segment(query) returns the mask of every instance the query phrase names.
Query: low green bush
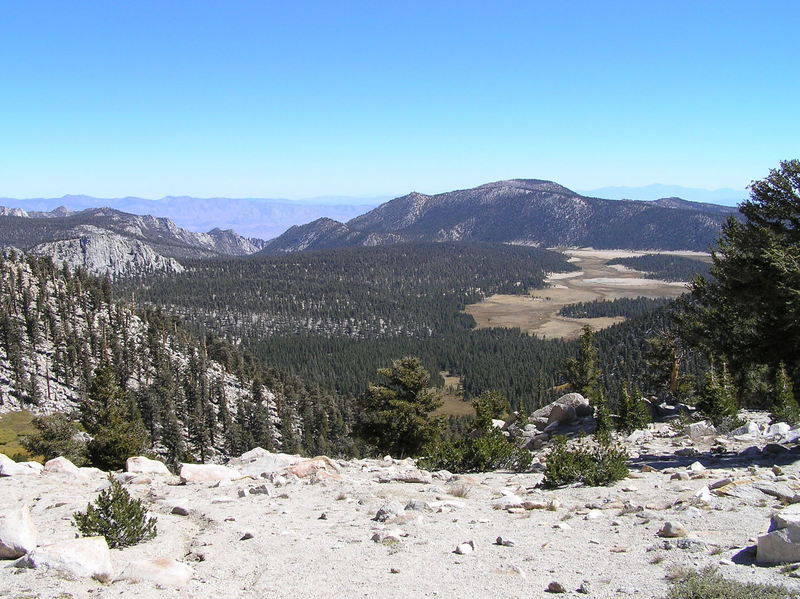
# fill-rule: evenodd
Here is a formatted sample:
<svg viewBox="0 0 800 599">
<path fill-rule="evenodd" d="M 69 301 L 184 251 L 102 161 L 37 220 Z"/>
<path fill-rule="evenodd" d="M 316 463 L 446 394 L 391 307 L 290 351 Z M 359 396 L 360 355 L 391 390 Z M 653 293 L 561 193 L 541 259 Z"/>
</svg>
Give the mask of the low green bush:
<svg viewBox="0 0 800 599">
<path fill-rule="evenodd" d="M 530 452 L 520 448 L 508 441 L 499 429 L 490 429 L 480 436 L 453 440 L 442 440 L 429 444 L 424 450 L 425 457 L 418 462 L 421 467 L 430 470 L 446 470 L 457 473 L 482 472 L 497 470 L 510 470 L 518 472 L 529 470 L 532 458 Z"/>
<path fill-rule="evenodd" d="M 754 583 L 743 583 L 725 578 L 714 568 L 706 568 L 702 570 L 690 572 L 676 579 L 666 599 L 800 599 L 800 593 L 792 591 L 781 585 L 770 585 Z"/>
<path fill-rule="evenodd" d="M 547 487 L 553 488 L 575 483 L 580 483 L 590 486 L 605 486 L 627 477 L 629 473 L 627 462 L 629 457 L 627 453 L 611 441 L 610 437 L 605 435 L 593 440 L 584 439 L 580 446 L 573 448 L 568 448 L 566 436 L 555 437 L 553 448 L 547 460 L 543 484 Z"/>
<path fill-rule="evenodd" d="M 119 482 L 109 475 L 110 487 L 100 493 L 95 504 L 88 504 L 86 512 L 73 513 L 73 519 L 82 536 L 104 536 L 110 548 L 127 547 L 153 538 L 157 535 L 156 518 L 149 517 L 141 501 L 132 498 Z"/>
</svg>

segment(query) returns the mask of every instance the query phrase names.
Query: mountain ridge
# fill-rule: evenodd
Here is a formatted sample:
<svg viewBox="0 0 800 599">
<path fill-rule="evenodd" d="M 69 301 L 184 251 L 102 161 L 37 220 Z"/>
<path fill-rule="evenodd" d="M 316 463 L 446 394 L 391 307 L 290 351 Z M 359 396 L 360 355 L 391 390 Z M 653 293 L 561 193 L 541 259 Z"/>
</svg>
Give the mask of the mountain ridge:
<svg viewBox="0 0 800 599">
<path fill-rule="evenodd" d="M 601 248 L 685 250 L 706 251 L 713 243 L 724 220 L 737 210 L 721 206 L 697 204 L 676 198 L 655 201 L 613 200 L 583 196 L 555 182 L 538 179 L 510 179 L 483 184 L 474 188 L 429 195 L 414 192 L 398 197 L 344 223 L 325 219 L 293 227 L 282 235 L 266 243 L 260 254 L 275 254 L 350 246 L 419 241 L 482 241 L 544 246 L 589 246 Z"/>
<path fill-rule="evenodd" d="M 259 239 L 242 237 L 232 230 L 213 229 L 206 233 L 194 233 L 181 228 L 169 219 L 147 215 L 133 215 L 107 207 L 91 208 L 76 213 L 60 207 L 48 213 L 30 212 L 0 207 L 0 244 L 13 247 L 38 255 L 47 255 L 72 267 L 81 266 L 91 273 L 99 275 L 109 274 L 113 277 L 143 275 L 158 271 L 179 272 L 183 270 L 178 260 L 182 258 L 228 255 L 236 256 L 253 254 L 263 247 L 265 242 Z"/>
</svg>

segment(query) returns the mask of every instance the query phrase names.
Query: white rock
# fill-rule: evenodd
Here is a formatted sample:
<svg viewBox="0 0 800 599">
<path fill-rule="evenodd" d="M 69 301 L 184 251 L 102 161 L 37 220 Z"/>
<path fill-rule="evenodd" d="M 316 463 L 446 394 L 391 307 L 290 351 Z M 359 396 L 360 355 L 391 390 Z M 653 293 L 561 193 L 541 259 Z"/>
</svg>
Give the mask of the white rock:
<svg viewBox="0 0 800 599">
<path fill-rule="evenodd" d="M 135 457 L 131 457 L 126 460 L 125 468 L 126 472 L 137 473 L 156 474 L 171 475 L 170 471 L 164 463 L 158 460 L 154 460 L 143 456 L 137 456 Z"/>
<path fill-rule="evenodd" d="M 775 512 L 771 515 L 769 531 L 777 530 L 791 526 L 800 526 L 800 503 L 797 503 L 784 508 Z"/>
<path fill-rule="evenodd" d="M 440 501 L 427 502 L 428 508 L 434 511 L 447 511 L 464 508 L 465 504 L 464 502 L 456 500 L 440 500 Z"/>
<path fill-rule="evenodd" d="M 266 474 L 282 472 L 285 469 L 304 460 L 302 457 L 283 453 L 273 453 L 258 447 L 243 454 L 240 458 L 230 461 L 230 465 L 235 467 L 244 474 L 258 477 Z"/>
<path fill-rule="evenodd" d="M 4 454 L 0 453 L 0 476 L 34 475 L 36 474 L 40 474 L 42 470 L 42 465 L 37 462 L 16 462 Z"/>
<path fill-rule="evenodd" d="M 475 550 L 474 541 L 469 541 L 459 544 L 455 549 L 454 553 L 461 555 L 465 555 L 473 553 Z"/>
<path fill-rule="evenodd" d="M 41 546 L 14 562 L 15 566 L 23 568 L 50 569 L 79 578 L 86 578 L 91 577 L 103 582 L 110 582 L 113 578 L 113 570 L 110 553 L 106 540 L 102 537 L 85 537 Z"/>
<path fill-rule="evenodd" d="M 698 472 L 705 471 L 706 467 L 701 463 L 699 461 L 695 461 L 689 466 L 689 470 L 693 472 Z"/>
<path fill-rule="evenodd" d="M 60 456 L 45 462 L 43 470 L 44 474 L 63 474 L 72 476 L 78 478 L 86 478 L 87 474 L 83 472 L 73 463 L 68 459 Z"/>
<path fill-rule="evenodd" d="M 731 436 L 740 436 L 744 435 L 753 436 L 759 436 L 761 431 L 758 426 L 755 422 L 749 421 L 744 425 L 733 430 L 728 434 Z"/>
<path fill-rule="evenodd" d="M 229 481 L 242 478 L 242 474 L 235 470 L 225 466 L 213 464 L 183 464 L 180 473 L 180 478 L 183 483 L 200 483 L 224 481 Z"/>
<path fill-rule="evenodd" d="M 391 471 L 383 474 L 378 478 L 378 482 L 383 483 L 398 482 L 427 484 L 431 484 L 433 481 L 432 476 L 428 473 L 424 471 L 416 469 L 410 469 L 412 470 L 395 471 Z"/>
<path fill-rule="evenodd" d="M 685 537 L 688 533 L 683 524 L 677 521 L 666 521 L 658 532 L 659 536 L 668 538 Z"/>
<path fill-rule="evenodd" d="M 650 441 L 654 438 L 652 433 L 647 430 L 636 430 L 630 434 L 626 437 L 626 441 L 630 443 L 641 443 L 645 442 Z"/>
<path fill-rule="evenodd" d="M 717 432 L 715 427 L 708 421 L 700 421 L 688 425 L 683 429 L 683 433 L 692 439 L 696 440 L 706 436 L 715 435 Z"/>
<path fill-rule="evenodd" d="M 757 546 L 756 561 L 761 564 L 766 565 L 773 565 L 785 563 L 792 563 L 800 561 L 800 525 L 792 523 L 785 527 L 765 534 L 758 537 Z"/>
<path fill-rule="evenodd" d="M 36 529 L 27 506 L 23 506 L 0 515 L 0 559 L 17 559 L 36 548 Z"/>
<path fill-rule="evenodd" d="M 694 502 L 707 505 L 713 501 L 713 495 L 707 486 L 704 486 L 699 489 L 693 493 Z"/>
<path fill-rule="evenodd" d="M 157 558 L 159 559 L 132 561 L 126 565 L 114 581 L 124 580 L 135 582 L 150 582 L 154 584 L 165 586 L 184 586 L 190 581 L 194 574 L 193 568 L 172 558 Z"/>
<path fill-rule="evenodd" d="M 780 422 L 782 423 L 776 423 L 769 426 L 766 433 L 767 436 L 785 436 L 791 431 L 791 427 L 786 423 Z"/>
</svg>

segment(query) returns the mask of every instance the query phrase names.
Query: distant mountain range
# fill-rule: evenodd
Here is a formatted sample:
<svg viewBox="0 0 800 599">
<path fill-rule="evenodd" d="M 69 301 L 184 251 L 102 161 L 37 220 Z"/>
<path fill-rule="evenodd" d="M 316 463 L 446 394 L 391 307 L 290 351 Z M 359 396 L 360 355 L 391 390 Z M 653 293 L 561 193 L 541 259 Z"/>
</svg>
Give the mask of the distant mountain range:
<svg viewBox="0 0 800 599">
<path fill-rule="evenodd" d="M 273 254 L 348 246 L 364 246 L 416 241 L 473 241 L 521 244 L 547 247 L 560 246 L 589 246 L 599 248 L 682 250 L 706 251 L 716 240 L 720 227 L 729 215 L 738 213 L 735 208 L 690 202 L 677 198 L 664 198 L 654 201 L 624 201 L 585 197 L 552 181 L 516 179 L 485 184 L 475 188 L 433 195 L 413 193 L 390 201 L 345 223 L 324 217 L 302 226 L 293 226 L 282 235 L 268 242 L 260 253 Z"/>
<path fill-rule="evenodd" d="M 208 231 L 214 228 L 233 229 L 245 236 L 269 239 L 281 234 L 292 225 L 304 223 L 323 217 L 347 220 L 359 215 L 391 198 L 387 197 L 364 198 L 343 196 L 326 196 L 301 200 L 267 199 L 197 198 L 186 196 L 170 196 L 157 200 L 144 199 L 135 197 L 113 198 L 98 198 L 82 195 L 66 195 L 59 198 L 46 198 L 24 199 L 0 198 L 0 205 L 22 209 L 28 212 L 48 212 L 62 206 L 73 212 L 90 208 L 107 207 L 131 214 L 146 215 L 168 218 L 181 227 L 196 232 Z"/>
<path fill-rule="evenodd" d="M 749 197 L 749 193 L 745 190 L 725 188 L 713 190 L 686 187 L 674 185 L 653 184 L 647 186 L 633 187 L 617 186 L 605 187 L 589 190 L 582 190 L 578 192 L 586 196 L 613 199 L 653 200 L 668 197 L 678 197 L 688 201 L 733 206 L 737 205 Z"/>
<path fill-rule="evenodd" d="M 130 214 L 109 208 L 91 208 L 76 213 L 62 207 L 49 212 L 27 212 L 19 208 L 0 207 L 0 245 L 14 247 L 37 255 L 49 255 L 58 261 L 74 266 L 81 266 L 94 274 L 118 276 L 142 275 L 158 271 L 181 272 L 183 268 L 178 258 L 250 255 L 265 246 L 264 240 L 243 237 L 231 230 L 213 229 L 206 233 L 195 233 L 181 228 L 169 219 Z"/>
</svg>

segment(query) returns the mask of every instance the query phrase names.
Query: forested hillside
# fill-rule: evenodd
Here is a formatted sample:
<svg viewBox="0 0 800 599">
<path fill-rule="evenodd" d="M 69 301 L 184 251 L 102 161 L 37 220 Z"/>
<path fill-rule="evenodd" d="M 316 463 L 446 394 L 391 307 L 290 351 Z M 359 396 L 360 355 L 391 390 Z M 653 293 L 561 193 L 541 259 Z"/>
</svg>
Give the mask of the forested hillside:
<svg viewBox="0 0 800 599">
<path fill-rule="evenodd" d="M 294 450 L 330 450 L 346 434 L 347 408 L 334 397 L 307 386 L 291 375 L 266 368 L 212 335 L 197 339 L 174 318 L 158 309 L 135 310 L 114 300 L 110 281 L 55 266 L 49 258 L 23 258 L 13 253 L 0 257 L 0 413 L 25 408 L 35 412 L 74 411 L 83 401 L 100 365 L 109 365 L 124 394 L 130 414 L 143 419 L 154 451 L 174 462 L 181 459 L 211 459 L 222 454 L 239 453 L 256 445 Z"/>
<path fill-rule="evenodd" d="M 682 256 L 666 254 L 646 254 L 642 256 L 626 258 L 618 258 L 609 260 L 608 265 L 619 265 L 646 273 L 645 278 L 673 281 L 691 281 L 698 274 L 704 277 L 709 277 L 711 265 L 707 262 L 697 259 Z"/>
<path fill-rule="evenodd" d="M 445 243 L 344 249 L 277 257 L 186 262 L 187 272 L 173 276 L 163 276 L 140 285 L 128 281 L 125 289 L 140 301 L 162 306 L 179 314 L 200 330 L 214 330 L 229 335 L 266 363 L 290 371 L 341 394 L 360 395 L 379 368 L 406 354 L 419 356 L 438 384 L 443 381 L 435 374 L 444 370 L 460 377 L 467 398 L 494 388 L 507 395 L 513 406 L 531 410 L 553 399 L 555 388 L 564 383 L 563 362 L 577 350 L 574 342 L 541 339 L 521 333 L 518 329 L 475 329 L 472 317 L 462 312 L 464 306 L 494 293 L 521 293 L 543 285 L 545 271 L 567 271 L 576 269 L 563 255 L 530 247 Z M 647 346 L 645 340 L 670 327 L 664 308 L 666 302 L 643 299 L 613 302 L 613 312 L 636 319 L 600 333 L 608 393 L 615 394 L 622 379 L 641 381 Z"/>
<path fill-rule="evenodd" d="M 445 369 L 463 376 L 462 382 L 469 396 L 491 386 L 505 391 L 515 404 L 539 402 L 541 387 L 557 384 L 560 364 L 569 351 L 566 343 L 541 341 L 512 330 L 473 330 L 474 319 L 461 311 L 466 304 L 476 302 L 493 293 L 521 293 L 544 285 L 545 272 L 576 270 L 561 254 L 536 248 L 487 244 L 429 243 L 368 248 L 346 248 L 332 251 L 273 257 L 185 262 L 187 272 L 140 283 L 129 281 L 124 288 L 141 302 L 167 307 L 201 330 L 219 331 L 241 341 L 246 348 L 271 365 L 289 370 L 344 394 L 360 394 L 378 368 L 405 354 L 419 355 L 434 374 Z"/>
</svg>

